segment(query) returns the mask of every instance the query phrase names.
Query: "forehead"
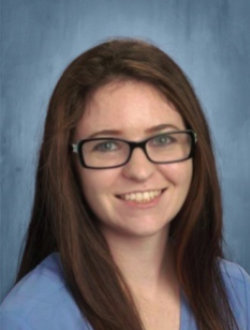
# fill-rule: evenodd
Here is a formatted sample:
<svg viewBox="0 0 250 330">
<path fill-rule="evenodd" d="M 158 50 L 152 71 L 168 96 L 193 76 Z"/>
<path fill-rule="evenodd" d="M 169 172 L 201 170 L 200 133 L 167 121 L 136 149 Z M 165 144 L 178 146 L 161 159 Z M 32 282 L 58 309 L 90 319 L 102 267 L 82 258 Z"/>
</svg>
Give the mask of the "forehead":
<svg viewBox="0 0 250 330">
<path fill-rule="evenodd" d="M 82 138 L 86 137 L 100 130 L 117 130 L 121 131 L 124 137 L 139 138 L 151 127 L 166 124 L 174 126 L 178 129 L 185 129 L 182 117 L 172 104 L 168 101 L 164 95 L 154 87 L 149 84 L 142 82 L 127 80 L 129 81 L 115 81 L 101 87 L 94 92 L 89 99 L 85 107 L 83 115 L 77 125 L 76 132 L 77 137 Z"/>
</svg>

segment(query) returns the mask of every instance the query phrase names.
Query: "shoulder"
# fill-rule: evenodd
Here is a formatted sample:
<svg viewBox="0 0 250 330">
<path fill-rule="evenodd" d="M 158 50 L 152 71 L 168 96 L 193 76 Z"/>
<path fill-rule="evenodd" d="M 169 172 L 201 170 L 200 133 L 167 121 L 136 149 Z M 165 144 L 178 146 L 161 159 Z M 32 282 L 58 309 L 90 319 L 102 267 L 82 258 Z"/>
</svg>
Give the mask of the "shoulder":
<svg viewBox="0 0 250 330">
<path fill-rule="evenodd" d="M 53 253 L 45 259 L 34 269 L 21 280 L 9 293 L 4 300 L 0 308 L 0 323 L 3 330 L 23 330 L 58 329 L 77 329 L 86 330 L 92 328 L 87 326 L 87 322 L 83 318 L 68 289 L 65 283 L 59 256 L 57 253 Z"/>
<path fill-rule="evenodd" d="M 239 291 L 243 290 L 245 294 L 248 293 L 249 295 L 250 285 L 250 278 L 249 274 L 245 271 L 245 269 L 236 263 L 224 259 L 220 259 L 219 262 L 221 271 L 225 284 L 230 287 L 236 287 L 239 289 L 243 289 Z"/>
<path fill-rule="evenodd" d="M 237 320 L 241 326 L 241 329 L 247 329 L 250 323 L 250 277 L 248 273 L 239 265 L 233 262 L 224 259 L 220 259 L 220 267 L 225 286 L 231 307 L 234 314 Z"/>
</svg>

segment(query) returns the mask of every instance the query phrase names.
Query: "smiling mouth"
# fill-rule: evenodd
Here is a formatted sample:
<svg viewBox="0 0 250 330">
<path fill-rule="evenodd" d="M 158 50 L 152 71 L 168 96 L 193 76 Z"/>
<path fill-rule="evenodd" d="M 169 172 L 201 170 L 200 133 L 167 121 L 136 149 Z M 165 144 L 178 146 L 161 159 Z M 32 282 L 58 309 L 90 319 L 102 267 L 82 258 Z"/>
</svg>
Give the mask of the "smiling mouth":
<svg viewBox="0 0 250 330">
<path fill-rule="evenodd" d="M 117 196 L 118 198 L 126 201 L 130 201 L 138 203 L 147 203 L 152 201 L 161 195 L 166 189 L 160 189 L 158 190 L 152 190 L 141 192 L 135 192 L 126 194 L 118 195 Z"/>
</svg>

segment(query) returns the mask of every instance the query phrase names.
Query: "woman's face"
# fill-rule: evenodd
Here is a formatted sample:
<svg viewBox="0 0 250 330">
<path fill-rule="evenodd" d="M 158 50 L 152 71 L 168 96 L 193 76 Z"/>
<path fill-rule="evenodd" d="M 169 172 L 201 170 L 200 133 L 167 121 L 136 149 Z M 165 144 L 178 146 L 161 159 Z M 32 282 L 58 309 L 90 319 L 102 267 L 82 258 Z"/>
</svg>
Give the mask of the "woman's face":
<svg viewBox="0 0 250 330">
<path fill-rule="evenodd" d="M 131 159 L 127 164 L 121 167 L 110 169 L 91 169 L 83 168 L 77 159 L 77 165 L 83 193 L 90 207 L 98 217 L 104 234 L 116 235 L 130 237 L 142 237 L 154 235 L 159 235 L 168 230 L 170 223 L 182 206 L 186 198 L 189 189 L 192 176 L 192 159 L 181 162 L 169 164 L 154 164 L 149 161 L 141 149 L 137 148 L 133 152 Z M 89 100 L 83 115 L 77 126 L 74 137 L 76 141 L 94 136 L 99 137 L 113 137 L 135 141 L 139 141 L 160 133 L 175 130 L 181 130 L 185 129 L 184 123 L 180 115 L 158 90 L 146 83 L 133 81 L 114 81 L 98 89 Z M 143 200 L 145 196 L 149 201 Z"/>
</svg>

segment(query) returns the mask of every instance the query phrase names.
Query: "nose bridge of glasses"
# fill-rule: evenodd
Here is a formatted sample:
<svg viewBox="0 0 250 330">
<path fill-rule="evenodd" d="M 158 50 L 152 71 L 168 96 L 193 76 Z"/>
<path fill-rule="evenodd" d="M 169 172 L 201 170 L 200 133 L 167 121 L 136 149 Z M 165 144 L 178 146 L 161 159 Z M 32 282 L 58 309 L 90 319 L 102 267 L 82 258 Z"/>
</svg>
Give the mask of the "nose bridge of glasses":
<svg viewBox="0 0 250 330">
<path fill-rule="evenodd" d="M 130 149 L 129 160 L 128 160 L 129 162 L 134 153 L 135 149 L 140 149 L 144 155 L 147 159 L 148 160 L 150 161 L 150 159 L 147 153 L 146 146 L 146 144 L 148 140 L 143 140 L 145 141 L 135 142 L 128 142 Z"/>
</svg>

